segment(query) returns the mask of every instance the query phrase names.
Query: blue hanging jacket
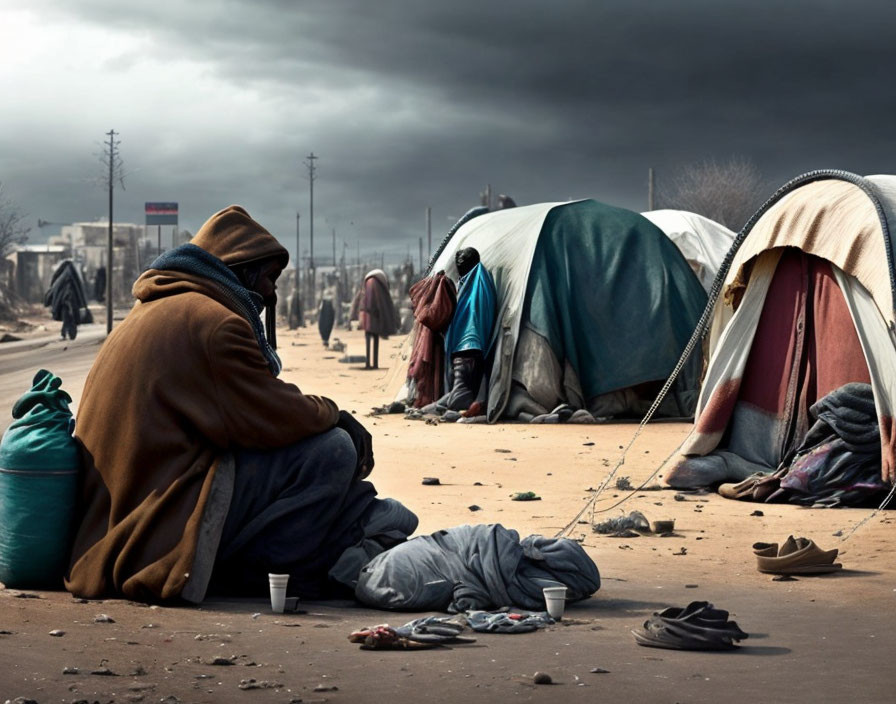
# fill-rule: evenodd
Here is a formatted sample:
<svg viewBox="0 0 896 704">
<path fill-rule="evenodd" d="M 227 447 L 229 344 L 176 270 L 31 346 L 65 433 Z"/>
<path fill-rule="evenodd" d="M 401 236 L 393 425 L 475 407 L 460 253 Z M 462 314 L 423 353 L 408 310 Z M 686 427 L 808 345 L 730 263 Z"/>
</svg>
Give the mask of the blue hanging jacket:
<svg viewBox="0 0 896 704">
<path fill-rule="evenodd" d="M 39 370 L 34 378 L 32 388 L 16 402 L 12 410 L 14 420 L 0 440 L 0 581 L 11 587 L 61 587 L 63 575 L 68 564 L 80 469 L 80 456 L 73 436 L 74 420 L 69 407 L 71 396 L 61 389 L 61 380 L 47 370 Z"/>
<path fill-rule="evenodd" d="M 457 303 L 454 316 L 446 334 L 445 346 L 448 357 L 464 350 L 480 350 L 485 357 L 490 348 L 496 315 L 496 289 L 492 275 L 480 262 L 459 281 Z"/>
</svg>

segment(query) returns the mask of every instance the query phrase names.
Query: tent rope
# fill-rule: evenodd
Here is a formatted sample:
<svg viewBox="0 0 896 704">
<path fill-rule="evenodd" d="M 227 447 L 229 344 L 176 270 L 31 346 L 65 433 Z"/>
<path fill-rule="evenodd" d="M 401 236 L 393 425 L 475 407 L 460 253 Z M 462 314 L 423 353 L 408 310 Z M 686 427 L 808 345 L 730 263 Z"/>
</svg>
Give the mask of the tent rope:
<svg viewBox="0 0 896 704">
<path fill-rule="evenodd" d="M 584 506 L 569 523 L 556 533 L 555 537 L 567 536 L 583 515 L 590 510 L 592 525 L 596 513 L 603 513 L 619 506 L 645 487 L 677 452 L 677 448 L 658 466 L 640 486 L 608 508 L 596 510 L 597 500 L 624 464 L 626 456 L 667 395 L 696 346 L 702 341 L 709 329 L 709 323 L 731 265 L 736 255 L 747 236 L 761 217 L 785 195 L 798 187 L 815 181 L 834 179 L 847 181 L 861 188 L 871 199 L 877 210 L 887 245 L 889 245 L 889 233 L 884 212 L 877 197 L 871 190 L 867 182 L 861 176 L 841 170 L 815 170 L 793 179 L 777 189 L 753 215 L 739 232 L 724 258 L 717 273 L 709 292 L 706 306 L 680 358 L 650 407 L 615 465 L 596 489 L 591 491 L 590 497 Z M 890 494 L 881 506 L 854 528 L 850 535 L 861 525 L 869 520 L 889 502 L 895 492 L 891 490 Z M 896 301 L 896 282 L 893 275 L 893 263 L 890 257 L 890 246 L 886 247 L 894 296 Z"/>
</svg>

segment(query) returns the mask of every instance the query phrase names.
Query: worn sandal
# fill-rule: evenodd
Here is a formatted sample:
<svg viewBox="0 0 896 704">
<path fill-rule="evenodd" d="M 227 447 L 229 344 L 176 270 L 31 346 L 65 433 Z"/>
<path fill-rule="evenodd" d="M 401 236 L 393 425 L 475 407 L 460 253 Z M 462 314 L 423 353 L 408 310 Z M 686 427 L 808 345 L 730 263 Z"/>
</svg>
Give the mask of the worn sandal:
<svg viewBox="0 0 896 704">
<path fill-rule="evenodd" d="M 749 637 L 734 621 L 728 621 L 728 611 L 715 608 L 712 604 L 705 602 L 694 602 L 683 608 L 671 607 L 655 613 L 644 624 L 642 629 L 631 631 L 637 643 L 642 646 L 685 650 L 728 650 L 737 648 L 736 642 Z"/>
<path fill-rule="evenodd" d="M 753 549 L 757 559 L 757 569 L 763 573 L 786 575 L 800 575 L 829 573 L 842 569 L 842 564 L 834 562 L 838 555 L 838 548 L 826 551 L 820 548 L 810 539 L 802 537 L 796 538 L 789 536 L 787 540 L 779 547 L 777 543 L 754 543 Z"/>
</svg>

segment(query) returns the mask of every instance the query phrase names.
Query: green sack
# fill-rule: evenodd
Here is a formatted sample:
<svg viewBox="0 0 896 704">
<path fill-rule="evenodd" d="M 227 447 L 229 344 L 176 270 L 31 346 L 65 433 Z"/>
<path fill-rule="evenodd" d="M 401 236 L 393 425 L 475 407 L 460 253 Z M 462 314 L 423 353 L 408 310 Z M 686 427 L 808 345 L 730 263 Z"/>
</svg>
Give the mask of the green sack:
<svg viewBox="0 0 896 704">
<path fill-rule="evenodd" d="M 14 404 L 12 412 L 14 419 L 0 442 L 0 581 L 10 587 L 60 587 L 68 563 L 80 468 L 79 452 L 73 436 L 74 420 L 69 405 L 71 398 L 61 387 L 61 380 L 47 370 L 39 370 L 33 379 L 33 388 Z"/>
</svg>

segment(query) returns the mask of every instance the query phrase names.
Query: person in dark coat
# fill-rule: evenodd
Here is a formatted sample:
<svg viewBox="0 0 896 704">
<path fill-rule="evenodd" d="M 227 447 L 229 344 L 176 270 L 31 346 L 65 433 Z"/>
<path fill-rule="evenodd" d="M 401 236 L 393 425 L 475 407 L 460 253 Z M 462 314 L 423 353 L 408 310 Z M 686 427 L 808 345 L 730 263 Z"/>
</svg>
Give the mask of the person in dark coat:
<svg viewBox="0 0 896 704">
<path fill-rule="evenodd" d="M 52 275 L 50 285 L 44 300 L 44 305 L 50 308 L 53 319 L 62 322 L 61 334 L 62 340 L 67 338 L 74 340 L 77 334 L 77 326 L 82 323 L 92 323 L 92 316 L 88 308 L 87 297 L 84 282 L 79 270 L 71 259 L 65 259 L 58 263 Z"/>
<path fill-rule="evenodd" d="M 362 287 L 363 293 L 360 298 L 359 312 L 360 326 L 365 332 L 366 354 L 366 360 L 365 369 L 378 369 L 378 357 L 379 339 L 387 337 L 396 333 L 400 326 L 400 321 L 389 291 L 389 285 L 387 277 L 384 271 L 380 269 L 374 269 L 366 274 Z"/>
</svg>

